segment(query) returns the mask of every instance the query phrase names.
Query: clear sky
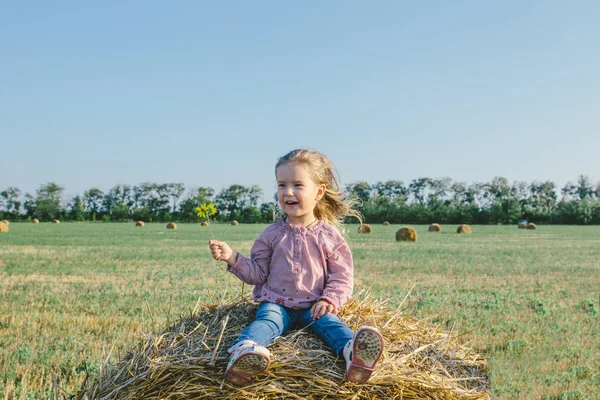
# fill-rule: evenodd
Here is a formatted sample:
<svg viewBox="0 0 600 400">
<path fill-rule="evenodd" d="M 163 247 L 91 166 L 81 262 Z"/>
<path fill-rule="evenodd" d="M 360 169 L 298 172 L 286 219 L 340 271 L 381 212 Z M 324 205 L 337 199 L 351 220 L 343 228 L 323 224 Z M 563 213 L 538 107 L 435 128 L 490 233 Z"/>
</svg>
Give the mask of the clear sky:
<svg viewBox="0 0 600 400">
<path fill-rule="evenodd" d="M 598 182 L 600 172 L 600 1 L 467 1 L 316 1 L 312 2 L 246 1 L 4 2 L 0 12 L 0 191 L 12 185 L 32 194 L 42 183 L 57 182 L 70 196 L 96 186 L 105 191 L 117 184 L 184 182 L 186 187 L 209 186 L 218 191 L 233 184 L 262 186 L 268 201 L 276 188 L 272 169 L 278 157 L 295 148 L 308 147 L 323 151 L 336 165 L 344 182 L 402 180 L 408 183 L 417 177 L 450 178 L 471 183 L 502 176 L 511 181 L 552 180 L 559 187 L 583 174 Z"/>
</svg>

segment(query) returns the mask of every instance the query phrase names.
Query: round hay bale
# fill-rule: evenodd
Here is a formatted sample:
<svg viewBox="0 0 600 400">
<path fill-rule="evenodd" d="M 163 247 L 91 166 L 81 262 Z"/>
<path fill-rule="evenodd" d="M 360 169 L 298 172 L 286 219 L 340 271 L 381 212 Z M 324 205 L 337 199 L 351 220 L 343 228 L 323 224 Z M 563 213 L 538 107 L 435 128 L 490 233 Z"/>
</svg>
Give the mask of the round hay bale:
<svg viewBox="0 0 600 400">
<path fill-rule="evenodd" d="M 208 226 L 209 225 L 208 220 L 207 222 L 206 220 L 202 222 L 201 225 L 202 226 Z"/>
<path fill-rule="evenodd" d="M 148 399 L 152 398 L 269 399 L 393 399 L 491 399 L 489 380 L 486 371 L 486 361 L 482 355 L 465 346 L 454 333 L 443 331 L 441 326 L 400 314 L 384 301 L 373 300 L 367 293 L 355 297 L 343 307 L 339 316 L 347 325 L 354 328 L 364 324 L 378 327 L 385 340 L 385 353 L 375 368 L 375 372 L 368 383 L 357 385 L 345 380 L 346 361 L 332 352 L 310 329 L 296 330 L 277 338 L 269 348 L 271 352 L 271 366 L 267 371 L 254 377 L 247 386 L 238 387 L 223 381 L 223 374 L 229 359 L 228 349 L 244 328 L 253 321 L 257 306 L 248 295 L 243 300 L 232 296 L 219 303 L 202 304 L 193 316 L 178 321 L 163 331 L 158 330 L 141 339 L 127 351 L 123 358 L 107 364 L 98 375 L 89 377 L 75 395 L 75 399 Z"/>
<path fill-rule="evenodd" d="M 1 221 L 4 223 L 8 225 L 10 225 L 10 222 L 9 221 L 5 219 L 6 220 Z"/>
<path fill-rule="evenodd" d="M 528 223 L 526 227 L 526 229 L 530 229 L 533 230 L 537 229 L 537 226 L 533 223 Z"/>
<path fill-rule="evenodd" d="M 232 220 L 231 223 L 232 226 L 238 226 L 239 224 L 240 223 L 236 220 Z"/>
<path fill-rule="evenodd" d="M 0 232 L 8 232 L 9 230 L 9 224 L 8 224 L 3 221 L 1 222 L 0 223 Z"/>
<path fill-rule="evenodd" d="M 518 229 L 527 229 L 527 225 L 529 224 L 525 223 L 521 223 L 519 224 L 518 225 Z"/>
<path fill-rule="evenodd" d="M 173 229 L 173 230 L 177 229 L 177 227 L 176 223 L 173 222 L 169 222 L 166 227 L 168 229 Z"/>
<path fill-rule="evenodd" d="M 441 226 L 435 222 L 428 227 L 428 232 L 440 232 L 441 230 Z"/>
<path fill-rule="evenodd" d="M 383 224 L 385 226 L 390 226 L 391 225 L 389 221 L 384 221 Z"/>
<path fill-rule="evenodd" d="M 52 221 L 56 224 L 60 224 L 60 220 L 56 219 L 55 219 Z"/>
<path fill-rule="evenodd" d="M 35 217 L 32 221 L 33 223 L 38 224 L 41 222 L 36 218 Z"/>
<path fill-rule="evenodd" d="M 466 224 L 461 224 L 457 229 L 457 233 L 461 233 L 468 234 L 472 233 L 471 227 L 470 226 Z"/>
<path fill-rule="evenodd" d="M 146 224 L 142 221 L 137 221 L 135 226 L 138 227 L 138 226 L 140 227 L 144 227 L 145 225 Z"/>
<path fill-rule="evenodd" d="M 368 234 L 372 233 L 372 229 L 371 225 L 367 224 L 361 224 L 358 230 L 359 233 L 362 234 Z"/>
<path fill-rule="evenodd" d="M 417 234 L 414 228 L 410 227 L 404 227 L 402 228 L 396 232 L 396 240 L 399 241 L 411 241 L 413 242 L 417 240 Z"/>
</svg>

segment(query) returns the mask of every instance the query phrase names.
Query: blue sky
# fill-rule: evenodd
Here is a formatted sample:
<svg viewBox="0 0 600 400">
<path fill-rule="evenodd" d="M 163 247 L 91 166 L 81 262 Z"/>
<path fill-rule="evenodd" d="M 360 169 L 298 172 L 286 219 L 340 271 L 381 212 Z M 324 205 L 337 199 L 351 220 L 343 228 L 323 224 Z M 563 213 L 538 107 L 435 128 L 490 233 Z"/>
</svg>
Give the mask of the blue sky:
<svg viewBox="0 0 600 400">
<path fill-rule="evenodd" d="M 42 183 L 57 182 L 70 196 L 96 186 L 106 191 L 116 184 L 183 182 L 189 188 L 208 185 L 218 191 L 233 184 L 260 185 L 269 201 L 275 188 L 273 168 L 277 158 L 293 148 L 310 147 L 326 153 L 336 165 L 344 183 L 359 181 L 411 180 L 422 176 L 474 183 L 502 176 L 511 181 L 551 180 L 560 187 L 582 174 L 600 181 L 600 23 L 600 1 L 575 1 L 339 2 L 198 2 L 35 2 L 5 2 L 0 18 L 0 191 L 12 185 L 32 194 Z"/>
</svg>

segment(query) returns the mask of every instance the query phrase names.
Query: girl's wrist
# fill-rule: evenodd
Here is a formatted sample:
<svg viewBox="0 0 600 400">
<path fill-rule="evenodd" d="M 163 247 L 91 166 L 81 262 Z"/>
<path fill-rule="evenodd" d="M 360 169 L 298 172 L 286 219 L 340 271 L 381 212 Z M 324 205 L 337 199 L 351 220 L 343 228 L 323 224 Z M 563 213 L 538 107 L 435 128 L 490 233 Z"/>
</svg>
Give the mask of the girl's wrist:
<svg viewBox="0 0 600 400">
<path fill-rule="evenodd" d="M 226 262 L 230 267 L 234 265 L 237 260 L 237 255 L 239 254 L 235 251 L 233 251 L 231 255 L 226 261 Z"/>
</svg>

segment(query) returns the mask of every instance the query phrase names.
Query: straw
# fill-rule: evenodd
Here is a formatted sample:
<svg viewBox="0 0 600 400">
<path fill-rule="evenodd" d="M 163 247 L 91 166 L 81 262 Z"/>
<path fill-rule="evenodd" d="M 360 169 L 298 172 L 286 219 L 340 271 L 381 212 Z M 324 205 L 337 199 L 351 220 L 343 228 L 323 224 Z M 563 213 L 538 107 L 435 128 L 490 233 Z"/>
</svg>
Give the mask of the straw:
<svg viewBox="0 0 600 400">
<path fill-rule="evenodd" d="M 106 362 L 101 374 L 94 379 L 89 379 L 76 395 L 76 399 L 236 399 L 327 399 L 491 399 L 485 361 L 482 356 L 467 347 L 450 332 L 445 332 L 438 326 L 400 314 L 398 309 L 389 309 L 385 301 L 372 300 L 367 293 L 352 299 L 344 308 L 340 316 L 351 328 L 365 324 L 378 327 L 385 339 L 385 352 L 369 382 L 361 385 L 351 383 L 345 380 L 345 361 L 336 355 L 307 328 L 291 331 L 276 340 L 269 348 L 272 354 L 271 365 L 268 370 L 252 379 L 248 385 L 241 387 L 231 385 L 222 379 L 229 355 L 226 350 L 253 319 L 257 305 L 238 296 L 220 299 L 220 303 L 207 303 L 195 308 L 199 311 L 190 318 L 183 319 L 161 333 L 153 333 L 145 337 L 120 360 L 113 363 Z"/>
</svg>

